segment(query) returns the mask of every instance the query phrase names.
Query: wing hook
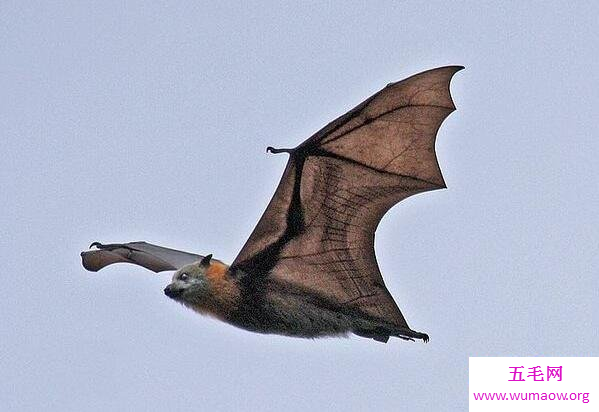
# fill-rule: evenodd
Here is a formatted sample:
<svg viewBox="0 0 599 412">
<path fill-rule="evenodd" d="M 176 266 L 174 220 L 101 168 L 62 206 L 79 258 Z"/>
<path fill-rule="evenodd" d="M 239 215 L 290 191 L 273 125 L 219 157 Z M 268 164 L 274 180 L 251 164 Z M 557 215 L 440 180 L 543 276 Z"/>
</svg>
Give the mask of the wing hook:
<svg viewBox="0 0 599 412">
<path fill-rule="evenodd" d="M 280 149 L 274 148 L 270 146 L 269 145 L 266 149 L 266 152 L 269 153 L 277 154 L 282 153 L 287 153 L 291 154 L 293 153 L 295 149 L 282 148 Z"/>
</svg>

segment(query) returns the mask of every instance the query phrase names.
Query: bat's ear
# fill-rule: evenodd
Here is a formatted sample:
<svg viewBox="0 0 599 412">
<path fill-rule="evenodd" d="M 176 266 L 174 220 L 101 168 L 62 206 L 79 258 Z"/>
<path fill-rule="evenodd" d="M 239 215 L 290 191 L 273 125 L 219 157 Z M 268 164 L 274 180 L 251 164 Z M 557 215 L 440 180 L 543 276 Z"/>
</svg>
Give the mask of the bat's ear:
<svg viewBox="0 0 599 412">
<path fill-rule="evenodd" d="M 212 254 L 210 254 L 206 256 L 201 259 L 199 266 L 205 268 L 209 266 L 212 258 Z"/>
</svg>

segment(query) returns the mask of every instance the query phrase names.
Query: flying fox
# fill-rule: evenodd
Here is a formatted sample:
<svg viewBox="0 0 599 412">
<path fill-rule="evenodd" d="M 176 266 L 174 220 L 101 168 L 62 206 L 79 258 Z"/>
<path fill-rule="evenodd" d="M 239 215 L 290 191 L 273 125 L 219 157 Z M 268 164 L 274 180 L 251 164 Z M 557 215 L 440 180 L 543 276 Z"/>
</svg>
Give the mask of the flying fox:
<svg viewBox="0 0 599 412">
<path fill-rule="evenodd" d="M 355 335 L 386 343 L 390 337 L 428 342 L 429 335 L 411 329 L 387 288 L 378 267 L 374 249 L 375 230 L 384 214 L 398 202 L 414 194 L 446 187 L 435 153 L 435 139 L 442 122 L 455 108 L 449 89 L 451 79 L 463 66 L 448 66 L 429 70 L 390 84 L 326 126 L 293 149 L 266 148 L 270 153 L 288 153 L 289 159 L 275 193 L 253 232 L 230 266 L 214 258 L 141 242 L 102 244 L 95 241 L 88 250 L 81 253 L 83 266 L 89 271 L 97 271 L 116 262 L 132 263 L 156 272 L 175 271 L 171 283 L 163 290 L 166 296 L 198 312 L 253 332 L 309 338 Z"/>
</svg>

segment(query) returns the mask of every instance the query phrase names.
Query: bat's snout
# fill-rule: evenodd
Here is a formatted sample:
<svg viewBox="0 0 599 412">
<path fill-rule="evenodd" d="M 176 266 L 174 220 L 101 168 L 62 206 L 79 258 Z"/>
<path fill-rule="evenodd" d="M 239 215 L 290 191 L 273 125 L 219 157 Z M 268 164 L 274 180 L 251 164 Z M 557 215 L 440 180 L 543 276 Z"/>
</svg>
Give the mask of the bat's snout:
<svg viewBox="0 0 599 412">
<path fill-rule="evenodd" d="M 170 298 L 175 298 L 181 295 L 183 290 L 181 289 L 177 289 L 172 287 L 172 285 L 168 285 L 164 290 L 164 294 Z"/>
</svg>

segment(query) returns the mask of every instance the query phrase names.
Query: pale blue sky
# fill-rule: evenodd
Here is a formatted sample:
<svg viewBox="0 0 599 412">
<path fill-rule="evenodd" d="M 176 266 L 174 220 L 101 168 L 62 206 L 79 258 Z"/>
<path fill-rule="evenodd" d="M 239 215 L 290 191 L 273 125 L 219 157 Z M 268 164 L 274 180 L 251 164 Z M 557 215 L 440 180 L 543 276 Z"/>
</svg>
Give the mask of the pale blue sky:
<svg viewBox="0 0 599 412">
<path fill-rule="evenodd" d="M 2 159 L 0 163 L 0 242 L 2 289 L 0 304 L 0 404 L 2 410 L 221 410 L 225 411 L 378 410 L 451 411 L 467 409 L 468 356 L 599 356 L 598 203 L 599 36 L 597 3 L 503 2 L 430 2 L 325 3 L 256 3 L 216 5 L 211 2 L 47 2 L 3 1 L 0 5 L 0 124 Z M 363 338 L 308 340 L 253 334 L 195 314 L 171 301 L 161 292 L 171 276 L 121 264 L 92 275 L 80 266 L 79 252 L 91 242 L 144 240 L 232 261 L 268 203 L 287 158 L 265 154 L 266 145 L 291 147 L 386 84 L 423 70 L 450 64 L 467 66 L 453 78 L 452 91 L 458 110 L 445 121 L 438 135 L 437 153 L 449 189 L 415 196 L 397 205 L 383 220 L 377 234 L 377 254 L 386 282 L 413 328 L 431 334 L 429 345 L 392 340 L 386 346 Z"/>
</svg>

